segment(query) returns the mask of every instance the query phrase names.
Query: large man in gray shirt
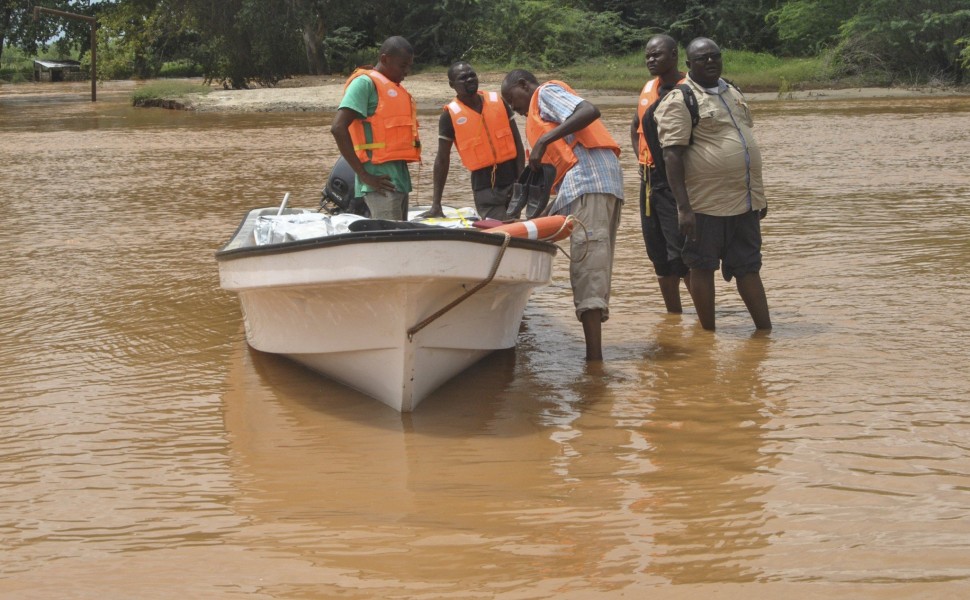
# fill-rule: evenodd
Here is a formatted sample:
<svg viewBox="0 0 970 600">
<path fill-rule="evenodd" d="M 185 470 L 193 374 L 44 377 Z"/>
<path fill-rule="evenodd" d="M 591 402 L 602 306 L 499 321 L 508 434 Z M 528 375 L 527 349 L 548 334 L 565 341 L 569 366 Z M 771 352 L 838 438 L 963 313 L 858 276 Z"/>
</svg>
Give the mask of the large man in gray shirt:
<svg viewBox="0 0 970 600">
<path fill-rule="evenodd" d="M 735 277 L 738 291 L 759 331 L 771 329 L 770 315 L 760 272 L 762 264 L 760 220 L 768 213 L 761 173 L 761 154 L 753 135 L 751 114 L 741 92 L 720 78 L 722 67 L 721 50 L 711 39 L 697 38 L 687 46 L 688 85 L 697 101 L 698 123 L 694 126 L 682 90 L 674 89 L 660 102 L 655 117 L 669 184 L 677 201 L 679 225 L 686 239 L 682 256 L 690 271 L 690 293 L 702 326 L 709 330 L 715 330 L 715 297 L 714 272 L 720 267 L 726 282 Z"/>
</svg>

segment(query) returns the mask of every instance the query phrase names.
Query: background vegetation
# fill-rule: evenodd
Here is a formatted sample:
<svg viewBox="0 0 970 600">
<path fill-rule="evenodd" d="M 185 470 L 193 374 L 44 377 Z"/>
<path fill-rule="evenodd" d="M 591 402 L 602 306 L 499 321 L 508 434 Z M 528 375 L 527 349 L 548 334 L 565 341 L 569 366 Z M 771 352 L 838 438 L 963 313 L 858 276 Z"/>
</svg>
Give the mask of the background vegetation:
<svg viewBox="0 0 970 600">
<path fill-rule="evenodd" d="M 970 73 L 970 0 L 481 0 L 411 0 L 405 3 L 369 0 L 16 0 L 0 0 L 0 78 L 29 77 L 9 56 L 23 60 L 39 53 L 90 60 L 89 26 L 83 22 L 48 16 L 31 19 L 33 4 L 98 17 L 98 76 L 105 79 L 201 76 L 229 87 L 272 84 L 296 74 L 348 73 L 355 66 L 374 62 L 379 43 L 389 35 L 403 35 L 413 43 L 419 68 L 443 66 L 461 58 L 500 70 L 513 66 L 565 73 L 591 87 L 636 88 L 643 77 L 642 47 L 651 34 L 665 31 L 684 43 L 697 36 L 711 37 L 727 50 L 726 74 L 747 79 L 749 87 L 776 89 L 811 82 L 881 85 L 930 83 L 965 84 Z"/>
</svg>

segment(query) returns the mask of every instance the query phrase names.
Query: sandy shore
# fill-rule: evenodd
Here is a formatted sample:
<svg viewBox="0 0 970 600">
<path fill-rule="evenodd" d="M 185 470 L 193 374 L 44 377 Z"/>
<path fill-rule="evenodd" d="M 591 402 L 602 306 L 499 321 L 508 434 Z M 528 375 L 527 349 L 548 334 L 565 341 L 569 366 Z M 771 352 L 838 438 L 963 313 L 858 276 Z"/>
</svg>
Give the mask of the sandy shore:
<svg viewBox="0 0 970 600">
<path fill-rule="evenodd" d="M 336 110 L 342 97 L 345 78 L 340 76 L 303 76 L 285 80 L 275 87 L 240 90 L 224 90 L 218 87 L 206 95 L 194 94 L 164 103 L 167 108 L 181 108 L 203 112 L 331 112 Z M 785 100 L 812 101 L 899 97 L 915 98 L 933 96 L 939 97 L 970 94 L 970 88 L 855 88 L 797 91 L 780 95 L 776 92 L 746 93 L 748 99 L 755 102 Z M 84 82 L 38 83 L 0 84 L 0 102 L 31 102 L 40 97 L 62 94 L 85 96 L 90 93 L 90 83 Z M 454 97 L 454 92 L 448 85 L 444 73 L 424 73 L 408 77 L 403 84 L 409 90 L 423 110 L 438 109 Z M 636 103 L 636 94 L 626 91 L 618 91 L 578 89 L 578 93 L 600 107 L 633 107 Z M 104 81 L 98 84 L 98 97 L 114 97 L 129 95 L 139 87 L 152 82 L 138 82 L 130 80 Z M 505 73 L 482 73 L 482 89 L 497 90 Z M 185 81 L 200 85 L 202 79 L 191 79 Z"/>
<path fill-rule="evenodd" d="M 206 95 L 191 95 L 185 103 L 186 109 L 202 111 L 261 112 L 319 112 L 336 110 L 342 96 L 344 79 L 335 77 L 301 77 L 285 81 L 276 87 L 241 90 L 216 90 Z M 943 96 L 957 94 L 966 95 L 966 91 L 929 88 L 850 88 L 797 91 L 780 95 L 776 92 L 750 93 L 745 95 L 752 101 L 848 99 L 859 98 Z M 416 100 L 420 109 L 432 109 L 440 107 L 454 97 L 454 92 L 448 85 L 444 73 L 414 75 L 404 80 L 404 86 Z M 578 89 L 578 93 L 598 106 L 632 106 L 636 104 L 636 95 L 629 92 L 617 92 Z M 481 88 L 495 90 L 499 88 L 503 74 L 481 74 Z"/>
</svg>

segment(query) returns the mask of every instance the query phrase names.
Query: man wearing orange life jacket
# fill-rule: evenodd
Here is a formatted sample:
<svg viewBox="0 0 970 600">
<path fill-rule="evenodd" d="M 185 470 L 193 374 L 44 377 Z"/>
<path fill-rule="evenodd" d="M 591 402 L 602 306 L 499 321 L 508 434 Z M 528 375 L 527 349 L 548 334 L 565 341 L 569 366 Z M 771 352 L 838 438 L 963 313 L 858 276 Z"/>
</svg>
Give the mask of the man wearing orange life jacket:
<svg viewBox="0 0 970 600">
<path fill-rule="evenodd" d="M 667 182 L 662 150 L 657 142 L 656 127 L 653 116 L 659 101 L 686 76 L 677 69 L 678 51 L 676 41 L 668 35 L 657 35 L 650 38 L 644 51 L 647 69 L 654 78 L 647 82 L 640 95 L 637 110 L 631 125 L 631 142 L 637 153 L 641 177 L 639 201 L 642 233 L 648 257 L 653 265 L 667 313 L 681 313 L 680 280 L 684 279 L 689 286 L 689 272 L 680 255 L 685 240 L 679 230 L 676 201 Z"/>
<path fill-rule="evenodd" d="M 585 233 L 571 236 L 571 255 L 578 260 L 570 263 L 570 277 L 576 313 L 583 326 L 586 343 L 586 358 L 590 361 L 603 360 L 601 323 L 609 318 L 609 299 L 614 249 L 623 199 L 622 174 L 618 158 L 620 149 L 600 119 L 600 112 L 595 106 L 580 97 L 565 83 L 553 81 L 540 85 L 533 74 L 524 70 L 515 70 L 507 74 L 502 86 L 502 95 L 515 112 L 527 117 L 526 132 L 531 148 L 530 167 L 539 170 L 542 164 L 554 165 L 556 171 L 555 196 L 546 213 L 572 215 L 584 225 Z"/>
<path fill-rule="evenodd" d="M 497 92 L 479 92 L 478 76 L 468 62 L 456 62 L 448 70 L 449 85 L 456 91 L 456 98 L 444 107 L 439 120 L 439 137 L 438 152 L 434 163 L 432 207 L 427 216 L 443 216 L 441 201 L 450 166 L 451 146 L 456 146 L 462 162 L 471 172 L 471 182 L 477 212 L 483 218 L 505 220 L 515 178 L 524 166 L 524 152 L 518 129 L 512 120 L 513 114 Z"/>
<path fill-rule="evenodd" d="M 395 36 L 386 40 L 381 46 L 378 65 L 372 70 L 359 69 L 348 79 L 343 97 L 330 130 L 341 154 L 356 174 L 355 196 L 363 196 L 373 219 L 406 220 L 411 181 L 407 163 L 420 161 L 420 146 L 416 108 L 413 98 L 400 84 L 409 72 L 413 62 L 413 48 L 403 37 Z"/>
</svg>

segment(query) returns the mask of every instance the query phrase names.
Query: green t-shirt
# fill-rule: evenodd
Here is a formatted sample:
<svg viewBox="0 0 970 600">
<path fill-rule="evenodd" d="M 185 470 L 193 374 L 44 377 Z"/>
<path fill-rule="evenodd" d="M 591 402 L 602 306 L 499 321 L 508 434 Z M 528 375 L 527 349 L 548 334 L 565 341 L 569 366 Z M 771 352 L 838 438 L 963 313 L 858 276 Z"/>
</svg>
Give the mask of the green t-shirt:
<svg viewBox="0 0 970 600">
<path fill-rule="evenodd" d="M 338 108 L 346 108 L 352 110 L 362 117 L 369 117 L 375 113 L 378 102 L 378 96 L 376 88 L 370 77 L 365 74 L 354 79 L 348 86 Z M 406 161 L 392 161 L 387 163 L 377 164 L 370 162 L 364 163 L 364 167 L 367 172 L 378 176 L 385 175 L 389 176 L 396 189 L 401 192 L 408 193 L 412 191 L 410 173 Z M 361 196 L 367 192 L 374 190 L 361 182 L 359 178 L 355 176 L 355 196 Z M 366 142 L 372 142 L 372 136 L 370 123 L 364 122 L 364 127 Z"/>
</svg>

